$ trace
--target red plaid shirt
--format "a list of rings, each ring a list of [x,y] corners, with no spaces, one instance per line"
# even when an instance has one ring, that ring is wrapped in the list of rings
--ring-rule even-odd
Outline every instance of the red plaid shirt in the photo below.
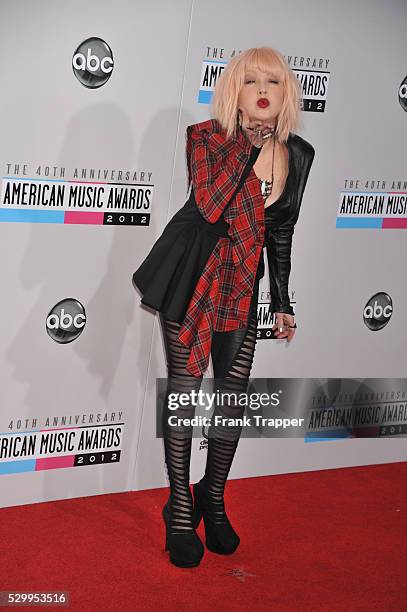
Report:
[[[208,367],[213,331],[232,331],[246,326],[255,282],[256,273],[264,243],[264,203],[257,177],[252,169],[239,192],[224,214],[224,219],[230,226],[228,232],[229,238],[219,237],[193,293],[178,335],[178,340],[191,349],[187,370],[194,376],[201,376]],[[216,120],[212,119],[187,127],[186,146],[188,173],[188,184],[192,184],[198,209],[207,222],[214,223],[220,218],[240,179],[252,149],[252,144],[241,132],[237,138],[226,139],[225,132]]]

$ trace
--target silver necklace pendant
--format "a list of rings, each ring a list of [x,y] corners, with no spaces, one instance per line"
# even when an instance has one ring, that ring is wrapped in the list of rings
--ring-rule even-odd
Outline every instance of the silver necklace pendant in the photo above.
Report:
[[[267,181],[269,180],[261,180],[261,192],[264,199],[265,201],[271,193],[272,192],[273,180]]]

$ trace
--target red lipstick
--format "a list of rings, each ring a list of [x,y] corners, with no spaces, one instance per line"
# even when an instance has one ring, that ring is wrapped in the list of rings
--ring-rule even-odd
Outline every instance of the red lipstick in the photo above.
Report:
[[[265,98],[261,98],[257,101],[257,105],[262,108],[265,108],[269,106],[269,101]]]

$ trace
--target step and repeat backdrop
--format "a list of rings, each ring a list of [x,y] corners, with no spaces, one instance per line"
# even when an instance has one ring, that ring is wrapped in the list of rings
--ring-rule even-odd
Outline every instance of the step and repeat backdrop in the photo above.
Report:
[[[234,478],[406,460],[405,429],[389,425],[407,423],[405,392],[402,383],[406,360],[407,291],[404,276],[407,228],[407,168],[405,150],[407,131],[407,4],[402,0],[360,0],[356,2],[281,0],[187,0],[146,2],[91,0],[83,2],[0,0],[1,96],[0,131],[1,198],[0,203],[0,245],[2,262],[0,462],[2,507],[89,495],[168,486],[162,439],[156,437],[156,379],[166,377],[164,345],[158,315],[142,304],[130,278],[187,195],[185,127],[211,117],[210,105],[216,81],[231,57],[250,47],[271,46],[282,52],[302,86],[301,136],[313,144],[316,152],[293,239],[290,296],[298,327],[292,343],[273,340],[267,269],[261,285],[258,306],[259,328],[252,377],[276,379],[298,378],[292,401],[299,405],[309,379],[320,381],[312,390],[326,397],[330,389],[351,402],[363,392],[368,403],[387,402],[386,423],[365,419],[365,426],[386,425],[383,435],[357,437],[337,423],[338,439],[311,435],[293,438],[243,437],[229,476]],[[206,436],[193,439],[191,481],[200,479],[206,460]],[[383,378],[382,393],[372,393],[368,379]]]

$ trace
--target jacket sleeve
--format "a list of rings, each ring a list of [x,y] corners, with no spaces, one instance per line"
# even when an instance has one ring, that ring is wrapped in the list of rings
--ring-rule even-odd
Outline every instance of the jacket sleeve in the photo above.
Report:
[[[298,219],[301,204],[304,191],[315,153],[314,148],[308,143],[308,153],[304,159],[297,188],[296,200],[293,205],[289,214],[279,223],[266,230],[265,239],[268,263],[270,283],[270,290],[273,312],[282,312],[294,315],[294,311],[290,304],[288,288],[291,268],[291,261],[292,239],[294,232],[294,227]]]
[[[248,139],[230,140],[224,144],[219,134],[200,131],[187,131],[187,156],[189,180],[192,184],[196,203],[201,214],[209,223],[216,223],[230,200],[240,180],[249,157],[252,146]]]
[[[266,238],[267,254],[269,273],[272,308],[272,312],[283,312],[293,315],[294,311],[290,304],[288,289],[288,284],[291,267],[291,256],[292,238],[295,227],[291,227],[286,229],[274,228],[267,231]]]

